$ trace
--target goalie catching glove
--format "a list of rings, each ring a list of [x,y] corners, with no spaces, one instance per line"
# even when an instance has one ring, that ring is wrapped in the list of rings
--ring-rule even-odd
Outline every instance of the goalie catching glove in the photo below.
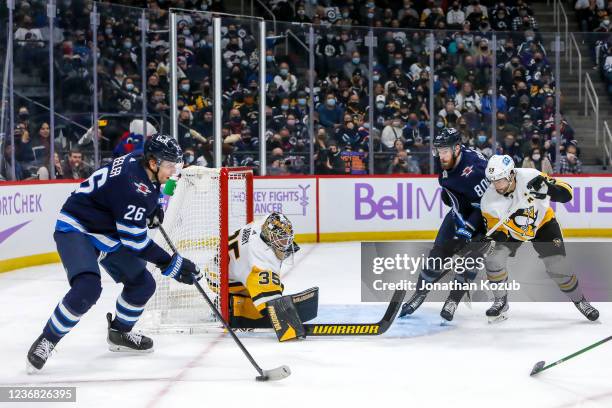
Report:
[[[173,278],[179,282],[186,284],[192,285],[194,281],[198,281],[202,278],[202,274],[197,266],[190,260],[183,257],[176,252],[172,257],[172,258],[169,264],[165,265],[157,265],[161,270],[163,275],[169,277]]]

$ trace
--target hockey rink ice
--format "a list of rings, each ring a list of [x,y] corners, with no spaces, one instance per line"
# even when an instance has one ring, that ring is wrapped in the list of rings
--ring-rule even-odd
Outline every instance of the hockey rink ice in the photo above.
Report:
[[[460,304],[452,323],[441,326],[440,304],[427,303],[410,318],[396,320],[387,333],[376,337],[348,337],[310,338],[299,342],[278,343],[273,333],[238,333],[240,337],[264,370],[287,364],[293,374],[281,382],[255,383],[255,371],[227,334],[215,333],[200,335],[155,335],[155,353],[141,355],[112,353],[107,350],[105,313],[113,310],[120,287],[104,275],[102,298],[59,345],[42,372],[31,376],[25,373],[26,352],[69,285],[60,263],[0,274],[0,385],[68,385],[77,387],[77,403],[65,406],[94,407],[226,407],[245,406],[324,407],[340,404],[344,407],[510,407],[515,408],[612,407],[612,343],[607,343],[532,378],[528,375],[536,361],[552,362],[612,334],[612,303],[593,303],[601,312],[600,322],[590,323],[569,303],[510,303],[510,320],[490,326],[483,315],[489,303]],[[319,322],[379,321],[387,305],[360,303],[360,243],[305,244],[283,276],[286,293],[293,293],[314,286],[320,287]],[[8,404],[0,405],[26,407],[28,403]],[[46,404],[32,403],[36,408]]]

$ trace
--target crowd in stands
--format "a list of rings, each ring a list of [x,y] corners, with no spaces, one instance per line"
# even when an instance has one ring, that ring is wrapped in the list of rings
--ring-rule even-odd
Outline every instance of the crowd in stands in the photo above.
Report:
[[[510,154],[517,164],[552,172],[557,143],[561,143],[562,171],[580,172],[579,150],[570,124],[563,118],[559,132],[554,128],[555,83],[549,53],[538,31],[537,17],[527,1],[426,1],[354,0],[309,2],[272,0],[268,3],[279,21],[314,23],[315,77],[313,90],[309,88],[307,54],[291,39],[285,40],[281,22],[276,33],[269,27],[265,61],[259,61],[256,26],[247,21],[228,18],[222,27],[223,137],[224,165],[258,166],[259,162],[259,69],[266,68],[266,139],[268,174],[309,173],[309,134],[313,134],[315,174],[367,174],[370,148],[372,146],[376,174],[429,173],[431,125],[435,134],[445,127],[456,127],[463,133],[463,143],[489,156],[496,153]],[[141,115],[144,95],[148,112],[162,131],[169,131],[169,83],[168,6],[208,11],[224,11],[221,1],[199,0],[148,0],[145,74],[146,90],[142,90],[140,11],[99,3],[100,23],[97,33],[99,111],[126,116],[123,130],[109,126],[99,131],[103,159],[110,157],[130,120]],[[212,21],[209,14],[187,13],[178,17],[178,79],[179,141],[192,163],[213,165]],[[79,123],[78,114],[92,110],[93,44],[90,23],[91,3],[80,0],[59,2],[54,43],[57,109]],[[15,70],[47,82],[45,63],[49,37],[43,0],[18,1],[15,16]],[[15,156],[24,177],[37,175],[36,167],[48,166],[48,113],[38,121],[15,120],[31,138],[16,135]],[[77,157],[91,150],[91,138],[82,138],[82,128],[66,126],[67,145],[56,149],[55,177],[85,176],[90,170],[92,157]],[[376,44],[373,61],[368,60],[367,28],[351,29],[355,26],[373,27]],[[490,43],[494,30],[508,32],[499,36],[495,67]],[[434,30],[433,73],[427,46],[429,33]],[[497,152],[493,151],[493,103],[496,107]],[[493,102],[492,71],[496,68],[498,79]],[[369,106],[368,81],[372,81],[374,106]],[[11,146],[5,146],[4,157],[11,157]],[[432,81],[434,99],[430,105],[430,88]],[[296,36],[307,43],[304,31]],[[312,114],[315,129],[308,130]],[[91,128],[87,118],[80,124]]]
[[[612,16],[612,1],[596,0],[577,0],[574,7],[577,21],[581,30],[585,32],[593,32],[598,34],[585,36],[592,52],[591,56],[594,62],[594,69],[598,70],[602,79],[606,83],[608,96],[612,102],[612,35],[609,34],[612,30],[611,20]]]

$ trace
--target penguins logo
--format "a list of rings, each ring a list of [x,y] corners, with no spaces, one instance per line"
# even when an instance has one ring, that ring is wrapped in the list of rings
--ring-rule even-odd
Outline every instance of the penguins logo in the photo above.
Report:
[[[534,205],[525,209],[521,209],[516,212],[510,217],[510,221],[509,226],[516,232],[524,236],[531,237],[535,237],[535,222],[537,218],[538,212],[536,211]]]

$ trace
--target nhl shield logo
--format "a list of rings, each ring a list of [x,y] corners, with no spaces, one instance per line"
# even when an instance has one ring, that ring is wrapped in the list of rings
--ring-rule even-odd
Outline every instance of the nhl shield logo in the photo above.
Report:
[[[136,187],[136,191],[146,196],[151,193],[151,191],[146,184],[142,183],[134,183],[134,184]]]

